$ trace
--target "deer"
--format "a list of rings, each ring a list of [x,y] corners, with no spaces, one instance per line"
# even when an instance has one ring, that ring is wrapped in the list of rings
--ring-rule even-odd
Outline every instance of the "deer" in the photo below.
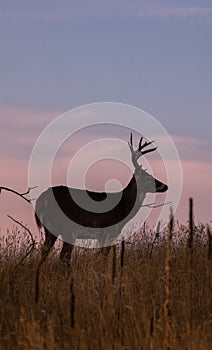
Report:
[[[113,192],[97,192],[84,189],[72,188],[62,185],[50,187],[40,195],[36,201],[35,210],[35,220],[39,229],[44,229],[45,238],[44,243],[41,249],[41,258],[39,266],[41,266],[47,257],[60,234],[63,240],[63,245],[60,254],[60,260],[70,262],[72,252],[76,238],[86,238],[97,239],[100,247],[110,247],[115,238],[119,236],[123,228],[137,213],[142,205],[147,193],[160,193],[168,191],[168,186],[155,178],[139,165],[138,159],[146,154],[155,151],[157,147],[148,147],[155,141],[145,141],[143,144],[143,137],[141,137],[136,150],[133,145],[133,138],[132,132],[128,143],[131,154],[132,163],[134,167],[134,172],[128,184],[121,191]],[[113,203],[117,203],[114,207],[102,211],[94,210],[93,212],[86,207],[86,200],[83,208],[73,198],[88,198],[96,204],[97,208],[108,198]],[[80,235],[83,230],[83,236]],[[64,218],[67,218],[64,223]]]

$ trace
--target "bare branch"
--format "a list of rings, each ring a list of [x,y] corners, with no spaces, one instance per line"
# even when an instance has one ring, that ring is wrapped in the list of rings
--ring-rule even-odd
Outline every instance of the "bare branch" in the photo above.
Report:
[[[29,187],[27,191],[23,193],[21,193],[21,197],[22,196],[29,194],[31,190],[36,188],[39,186],[35,186],[33,187]]]
[[[0,194],[2,190],[4,190],[10,192],[11,192],[22,198],[29,203],[31,203],[32,200],[25,197],[25,195],[29,194],[31,190],[37,187],[38,186],[33,186],[35,187],[29,187],[27,191],[23,193],[20,193],[10,188],[6,187],[0,187]]]
[[[35,247],[32,245],[30,245],[29,250],[27,252],[22,258],[19,263],[22,264],[25,259],[29,256],[34,249]]]
[[[12,217],[13,216],[7,215],[8,217],[16,223],[20,225],[25,230],[29,233],[32,243],[33,248],[36,244],[36,243],[30,230],[20,222]]]
[[[154,203],[150,203],[140,206],[143,207],[148,207],[154,209],[165,205],[172,204],[172,202],[169,202],[160,204],[155,205]]]

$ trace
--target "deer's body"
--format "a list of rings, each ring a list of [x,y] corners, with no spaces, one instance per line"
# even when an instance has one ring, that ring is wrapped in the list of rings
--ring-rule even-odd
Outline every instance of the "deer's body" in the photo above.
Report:
[[[39,228],[44,227],[45,237],[45,242],[42,251],[42,256],[41,263],[45,260],[58,235],[62,236],[64,241],[61,253],[61,258],[71,259],[70,258],[74,242],[78,238],[90,238],[99,240],[100,246],[109,245],[120,233],[125,224],[135,216],[141,207],[147,193],[164,192],[169,188],[164,184],[145,171],[137,162],[138,158],[143,154],[156,150],[154,148],[143,151],[141,150],[150,144],[150,141],[143,144],[141,139],[138,150],[133,150],[132,139],[132,135],[129,144],[132,155],[132,160],[135,167],[135,171],[129,183],[122,191],[109,193],[103,192],[94,192],[86,190],[69,188],[65,186],[56,186],[48,189],[40,195],[36,202],[35,217],[37,224]],[[112,203],[118,203],[114,207],[101,212],[89,210],[89,206],[80,206],[74,199],[86,198],[86,194],[97,206],[107,200]]]
[[[39,227],[41,222],[41,211],[44,209],[43,203],[46,202],[45,215],[50,215],[51,207],[51,196],[53,196],[63,213],[75,223],[87,227],[106,228],[117,224],[125,218],[131,211],[136,199],[136,192],[132,191],[132,187],[134,187],[134,181],[130,181],[127,187],[123,191],[107,193],[105,192],[95,192],[86,190],[70,188],[63,186],[57,186],[49,188],[49,189],[41,194],[36,203],[36,220]],[[111,202],[116,202],[115,197],[121,198],[117,206],[106,212],[92,212],[81,207],[76,203],[71,195],[72,193],[79,198],[85,194],[95,202],[100,203],[107,199],[111,200]],[[46,221],[44,217],[42,221]]]

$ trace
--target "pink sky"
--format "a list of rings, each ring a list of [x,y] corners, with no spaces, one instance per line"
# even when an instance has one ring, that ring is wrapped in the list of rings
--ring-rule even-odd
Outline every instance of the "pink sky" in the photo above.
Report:
[[[5,117],[5,130],[10,130],[9,133],[3,133],[1,141],[1,163],[0,186],[10,187],[20,192],[24,192],[28,187],[28,160],[34,143],[45,125],[57,115],[57,113],[45,112],[36,113],[29,110],[8,108],[0,111]],[[188,197],[194,197],[194,210],[196,222],[210,223],[212,216],[210,203],[211,201],[211,181],[212,165],[210,161],[210,148],[208,142],[186,137],[176,137],[172,135],[181,158],[183,171],[183,189],[179,206],[175,217],[184,224],[188,216]],[[28,225],[33,232],[37,232],[33,218],[33,207],[21,199],[7,192],[3,191],[0,196],[0,203],[1,209],[0,213],[1,231],[3,234],[7,228],[11,228],[13,224],[7,217],[8,214]],[[119,162],[111,163],[107,161],[96,165],[88,172],[87,184],[89,188],[99,191],[104,191],[104,183],[111,178],[115,178],[116,174],[124,187],[129,180],[130,174],[129,170],[121,168]],[[53,184],[65,184],[67,172],[67,168],[71,159],[66,153],[64,156],[57,159],[53,171]],[[149,157],[148,160],[151,164],[155,177],[166,183],[166,176],[161,166],[160,160]],[[23,124],[15,125],[14,114],[18,120],[19,113]],[[158,195],[157,202],[161,203],[165,199],[164,195]],[[78,139],[79,144],[74,145],[75,150],[81,144]],[[104,176],[98,175],[103,172]]]

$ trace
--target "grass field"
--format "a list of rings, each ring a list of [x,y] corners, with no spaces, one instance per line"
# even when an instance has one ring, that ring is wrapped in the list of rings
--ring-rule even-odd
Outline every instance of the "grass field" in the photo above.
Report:
[[[35,299],[35,280],[36,270],[39,260],[39,246],[28,255],[30,242],[27,237],[19,250],[20,242],[27,233],[15,229],[2,239],[0,249],[0,349],[118,349],[180,349],[208,350],[212,348],[212,301],[211,297],[212,277],[211,235],[209,230],[203,225],[194,226],[191,237],[188,227],[175,224],[173,228],[161,233],[158,237],[148,227],[129,242],[114,246],[107,257],[97,249],[89,249],[75,248],[70,267],[59,261],[57,249],[53,251],[42,267],[40,274],[40,297],[36,304]]]

